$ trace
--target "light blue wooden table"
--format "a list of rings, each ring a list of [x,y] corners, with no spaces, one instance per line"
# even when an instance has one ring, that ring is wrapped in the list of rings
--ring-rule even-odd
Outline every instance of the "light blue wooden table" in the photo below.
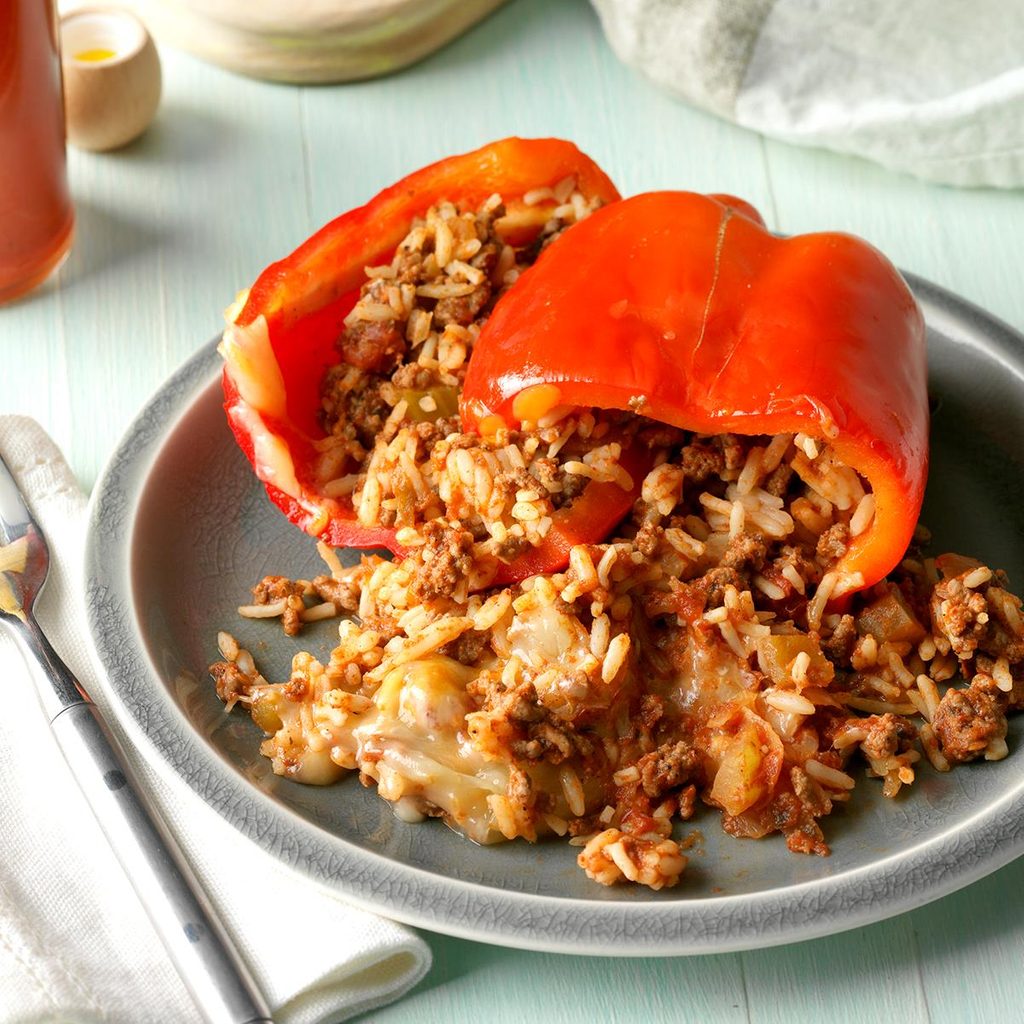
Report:
[[[165,96],[158,121],[140,143],[110,155],[73,154],[71,164],[80,235],[56,282],[0,315],[4,411],[25,412],[39,418],[65,449],[84,486],[90,486],[129,420],[170,371],[219,329],[221,310],[268,262],[284,255],[319,225],[415,167],[507,134],[558,135],[574,139],[606,168],[625,194],[664,186],[735,193],[758,204],[771,226],[789,232],[833,227],[863,234],[903,266],[955,290],[1019,327],[1024,327],[1024,203],[1019,193],[953,191],[891,174],[860,161],[774,143],[673,102],[616,62],[584,0],[561,3],[519,0],[430,60],[390,79],[341,87],[300,89],[245,80],[165,50]],[[1024,1020],[1024,871],[1023,859],[959,893],[891,921],[826,940],[741,954],[641,961],[589,959],[533,954],[426,934],[437,958],[430,976],[403,1002],[372,1015],[373,1021],[619,1021],[770,1022],[810,1021],[991,1022]]]

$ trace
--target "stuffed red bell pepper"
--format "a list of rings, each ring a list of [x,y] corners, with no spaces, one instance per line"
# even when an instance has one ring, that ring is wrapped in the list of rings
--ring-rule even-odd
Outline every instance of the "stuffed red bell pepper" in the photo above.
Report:
[[[785,238],[772,236],[751,206],[734,199],[677,192],[638,195],[602,209],[548,250],[496,307],[476,345],[462,395],[462,422],[485,431],[536,419],[554,404],[627,410],[700,434],[797,435],[828,445],[836,457],[869,484],[874,503],[871,524],[854,536],[835,568],[841,577],[834,594],[875,584],[901,560],[915,528],[927,477],[928,429],[924,328],[921,313],[904,281],[889,261],[870,245],[846,234],[821,233]]]
[[[474,285],[480,278],[502,273],[504,249],[515,252],[510,267],[517,274],[515,260],[545,239],[544,232],[571,222],[593,207],[619,199],[614,186],[598,166],[571,143],[555,139],[529,140],[509,138],[434,164],[409,175],[362,206],[333,220],[286,258],[268,267],[232,310],[220,349],[224,359],[225,406],[232,430],[271,498],[295,525],[335,546],[403,548],[392,526],[359,524],[350,496],[324,486],[325,431],[323,421],[325,373],[339,362],[355,374],[376,374],[390,358],[386,343],[377,343],[395,324],[385,320],[375,333],[363,330],[360,341],[346,342],[346,324],[366,280],[365,267],[389,261],[415,221],[442,202],[470,212],[500,195],[501,207],[487,210],[491,234],[505,244],[492,260],[471,238],[453,272],[462,283],[437,286],[454,292],[443,316],[441,298],[433,320],[459,326],[466,320],[456,303],[471,304],[488,284]],[[627,490],[612,484],[595,484],[581,509],[603,533],[627,511],[632,499]],[[548,543],[566,552],[575,535],[568,509],[561,511]],[[440,416],[436,403],[454,408],[458,396],[435,389],[420,398]],[[368,303],[369,316],[378,316],[381,303]],[[612,494],[613,502],[599,500],[602,490]],[[406,335],[417,329],[404,322],[400,326]],[[393,288],[413,287],[396,278]],[[564,526],[566,541],[558,541]]]

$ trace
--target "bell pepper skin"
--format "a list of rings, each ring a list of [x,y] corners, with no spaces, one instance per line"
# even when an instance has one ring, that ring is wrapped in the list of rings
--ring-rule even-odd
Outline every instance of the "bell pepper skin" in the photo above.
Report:
[[[361,206],[331,221],[287,257],[264,270],[229,320],[220,349],[225,361],[223,384],[226,411],[233,434],[275,503],[296,526],[334,546],[389,549],[401,554],[393,529],[360,526],[349,501],[331,499],[319,492],[313,469],[318,454],[313,443],[325,435],[319,421],[321,380],[327,368],[338,361],[336,344],[365,277],[363,267],[389,260],[415,218],[443,199],[474,209],[497,191],[514,204],[527,192],[575,176],[578,189],[587,197],[612,203],[620,195],[602,170],[573,144],[562,140],[509,138],[419,169]]]
[[[534,575],[556,571],[567,566],[571,548],[578,544],[592,544],[604,540],[618,523],[626,517],[639,497],[644,477],[654,465],[653,457],[642,446],[634,445],[623,449],[618,463],[631,477],[633,485],[628,491],[615,482],[591,482],[572,504],[553,513],[551,527],[541,543],[528,549],[511,563],[500,565],[492,585],[515,583]]]
[[[909,288],[886,258],[866,242],[842,233],[818,233],[782,239],[770,234],[750,206],[732,198],[665,191],[637,196],[601,209],[548,249],[497,305],[476,344],[462,395],[462,418],[468,429],[490,415],[514,426],[516,397],[536,385],[555,385],[558,403],[640,411],[650,418],[700,433],[771,434],[800,431],[828,442],[839,458],[869,481],[877,501],[873,524],[854,540],[836,568],[846,574],[860,573],[865,587],[877,582],[901,560],[915,528],[928,473],[928,418],[924,321]]]

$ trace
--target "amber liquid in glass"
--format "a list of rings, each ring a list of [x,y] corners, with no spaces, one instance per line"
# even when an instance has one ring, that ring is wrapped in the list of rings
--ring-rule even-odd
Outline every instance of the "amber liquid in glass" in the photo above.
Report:
[[[10,301],[45,280],[71,248],[74,218],[67,180],[64,121],[60,61],[53,0],[0,0],[0,302]]]

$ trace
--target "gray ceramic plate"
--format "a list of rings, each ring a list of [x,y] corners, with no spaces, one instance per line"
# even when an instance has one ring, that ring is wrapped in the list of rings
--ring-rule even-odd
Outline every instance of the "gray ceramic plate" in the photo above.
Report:
[[[658,893],[634,888],[602,888],[586,879],[564,841],[477,848],[438,822],[406,825],[353,777],[331,788],[304,787],[275,777],[258,753],[259,732],[243,713],[225,714],[203,669],[216,656],[215,631],[227,627],[253,650],[269,678],[283,677],[297,643],[284,638],[275,624],[239,620],[235,612],[253,582],[268,572],[307,577],[319,565],[315,547],[271,506],[228,432],[220,405],[219,360],[211,343],[176,373],[147,405],[126,435],[95,490],[87,558],[89,619],[93,641],[127,713],[124,717],[144,751],[179,774],[203,799],[274,856],[357,903],[416,925],[485,941],[554,951],[627,955],[689,954],[761,946],[837,932],[913,908],[971,882],[1024,853],[1024,720],[1011,724],[1011,757],[941,775],[924,768],[912,790],[894,801],[881,798],[877,781],[864,780],[852,805],[826,819],[831,858],[791,855],[777,836],[756,843],[723,835],[712,811],[702,811],[694,823],[705,836],[678,888]],[[1008,570],[1018,590],[1024,580],[1024,337],[934,285],[911,279],[928,321],[934,418],[932,469],[923,519],[933,529],[936,550],[962,550]],[[328,622],[300,637],[302,645],[326,656],[335,627]]]

